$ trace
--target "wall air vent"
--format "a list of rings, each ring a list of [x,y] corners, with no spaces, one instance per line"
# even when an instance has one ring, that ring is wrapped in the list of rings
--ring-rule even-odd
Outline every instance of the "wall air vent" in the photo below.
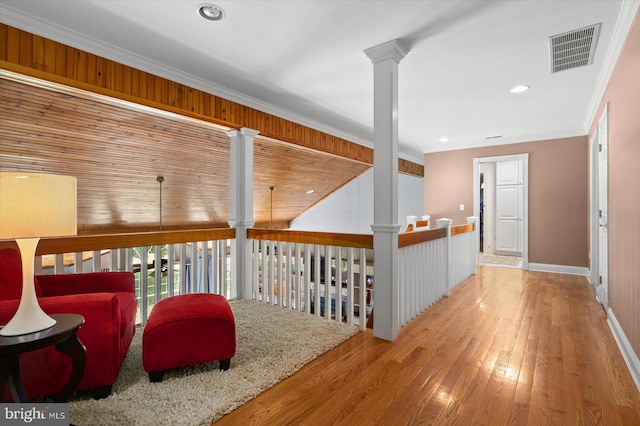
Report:
[[[598,24],[550,37],[551,73],[592,64],[601,24]]]

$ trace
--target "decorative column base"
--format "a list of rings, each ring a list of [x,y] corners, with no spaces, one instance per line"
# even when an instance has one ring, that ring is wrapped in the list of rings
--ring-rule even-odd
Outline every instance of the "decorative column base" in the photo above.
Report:
[[[401,225],[381,225],[375,224],[371,226],[374,233],[374,268],[375,312],[373,333],[375,337],[390,341],[394,340],[397,336],[399,329],[399,278],[398,255],[398,232]]]

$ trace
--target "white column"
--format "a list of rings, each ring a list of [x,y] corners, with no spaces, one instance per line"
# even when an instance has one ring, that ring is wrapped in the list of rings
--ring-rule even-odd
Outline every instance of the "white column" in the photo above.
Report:
[[[229,225],[235,229],[235,239],[231,241],[231,266],[232,298],[246,299],[252,297],[252,246],[247,239],[247,230],[255,224],[253,213],[253,145],[254,137],[260,132],[247,128],[243,128],[238,131],[234,130],[226,133],[230,138],[230,212]],[[237,294],[233,294],[233,288],[237,289]]]
[[[398,257],[398,231],[401,227],[398,223],[398,79],[398,64],[408,52],[398,39],[364,50],[374,65],[374,223],[372,227],[374,234],[374,275],[375,295],[374,336],[387,340],[394,340],[397,336],[399,325],[399,280]]]

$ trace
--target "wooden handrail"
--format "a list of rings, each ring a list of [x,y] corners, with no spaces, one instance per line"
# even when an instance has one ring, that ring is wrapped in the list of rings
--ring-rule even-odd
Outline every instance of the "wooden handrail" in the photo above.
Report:
[[[121,248],[169,244],[227,239],[235,239],[235,228],[216,228],[214,229],[205,229],[181,231],[170,231],[100,235],[90,235],[41,239],[36,250],[36,255],[41,255],[65,253]],[[16,248],[15,242],[9,241],[0,242],[0,248],[11,247]]]
[[[317,232],[301,231],[279,230],[268,230],[252,228],[247,230],[247,238],[258,240],[270,240],[277,241],[337,246],[358,248],[373,249],[373,235],[369,234],[353,234],[339,233]]]
[[[444,238],[446,237],[446,228],[438,228],[434,229],[420,231],[416,231],[399,234],[398,239],[398,248],[400,248],[422,243],[437,239]]]
[[[227,239],[235,239],[235,228],[216,228],[195,230],[97,235],[91,235],[51,238],[43,238],[38,245],[36,255],[66,253],[132,247]],[[258,229],[247,229],[247,238],[251,239],[314,244],[373,249],[373,234],[358,234]],[[446,228],[438,228],[429,230],[403,233],[398,236],[398,248],[446,237]],[[451,236],[474,231],[474,224],[465,224],[451,227]],[[7,247],[17,248],[13,241],[0,241],[0,249]]]
[[[474,226],[473,222],[468,224],[453,226],[451,228],[451,236],[459,235],[460,234],[464,233],[471,232],[474,230]]]

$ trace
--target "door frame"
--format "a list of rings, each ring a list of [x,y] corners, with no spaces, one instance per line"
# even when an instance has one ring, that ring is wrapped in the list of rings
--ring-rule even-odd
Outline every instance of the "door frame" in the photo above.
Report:
[[[599,255],[598,250],[599,234],[599,229],[598,216],[599,212],[598,195],[598,177],[599,161],[598,153],[599,139],[597,125],[595,130],[589,141],[589,170],[590,176],[589,180],[590,192],[590,205],[589,209],[590,233],[589,262],[590,269],[589,274],[589,280],[592,286],[597,290],[599,273]]]
[[[509,160],[519,160],[522,168],[522,203],[523,207],[522,240],[522,270],[529,270],[528,228],[528,165],[529,153],[522,154],[518,154],[499,156],[474,158],[473,167],[473,206],[474,216],[479,218],[480,208],[480,201],[479,197],[480,185],[480,164],[485,163],[491,163]],[[477,235],[476,247],[479,255],[479,231]]]
[[[601,271],[600,264],[600,259],[603,255],[608,262],[609,240],[609,232],[606,233],[607,241],[604,242],[607,253],[602,253],[600,249],[600,223],[599,212],[600,196],[599,185],[600,174],[599,155],[600,157],[599,145],[603,144],[607,146],[606,151],[608,151],[608,103],[605,103],[604,107],[590,140],[589,152],[590,160],[590,257],[590,264],[589,279],[591,283],[596,291],[596,297],[606,310],[608,306],[608,265]],[[608,175],[604,175],[605,183],[608,186]],[[600,286],[600,276],[602,276],[603,286]]]

